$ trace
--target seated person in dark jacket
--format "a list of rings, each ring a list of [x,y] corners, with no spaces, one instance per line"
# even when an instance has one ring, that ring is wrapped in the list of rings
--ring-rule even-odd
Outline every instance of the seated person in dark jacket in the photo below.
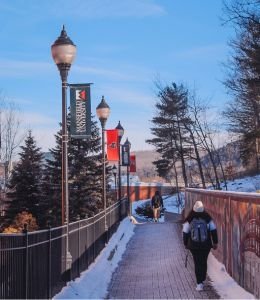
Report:
[[[192,209],[185,220],[183,227],[183,240],[185,247],[191,251],[194,261],[197,284],[196,291],[203,291],[203,282],[205,281],[207,272],[207,259],[211,248],[217,249],[218,239],[216,226],[211,217],[205,210],[202,201],[196,201]]]

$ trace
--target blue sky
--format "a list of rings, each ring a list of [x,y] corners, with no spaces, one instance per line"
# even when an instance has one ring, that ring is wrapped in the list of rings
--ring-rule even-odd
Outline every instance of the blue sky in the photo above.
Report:
[[[54,145],[54,136],[61,118],[61,85],[58,70],[51,57],[50,47],[59,35],[64,23],[69,36],[77,46],[77,56],[69,74],[69,83],[93,82],[92,91],[92,113],[95,114],[95,110],[103,94],[111,109],[111,114],[106,128],[114,128],[120,119],[125,131],[125,136],[131,141],[133,150],[151,149],[150,145],[145,144],[145,139],[150,137],[151,120],[154,112],[155,94],[154,80],[159,77],[164,82],[182,82],[192,87],[196,86],[198,94],[203,98],[211,98],[212,103],[221,110],[228,98],[221,82],[225,76],[220,63],[227,61],[229,49],[227,43],[232,36],[230,28],[221,26],[222,1],[194,0],[51,0],[0,0],[0,89],[4,95],[18,104],[22,113],[24,126],[32,129],[39,145],[45,150]]]

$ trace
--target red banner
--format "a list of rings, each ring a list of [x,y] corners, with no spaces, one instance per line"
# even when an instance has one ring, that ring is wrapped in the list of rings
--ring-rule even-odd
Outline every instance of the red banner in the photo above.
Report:
[[[112,161],[118,161],[119,159],[118,142],[118,130],[116,129],[112,129],[114,130],[106,130],[107,138],[107,160]]]
[[[136,158],[135,154],[131,154],[130,157],[130,172],[136,172]]]

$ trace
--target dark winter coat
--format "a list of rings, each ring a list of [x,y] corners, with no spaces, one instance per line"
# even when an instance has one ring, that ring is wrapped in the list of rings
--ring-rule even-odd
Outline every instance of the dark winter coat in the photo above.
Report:
[[[208,249],[212,248],[212,243],[217,245],[218,241],[218,238],[216,226],[213,221],[210,215],[206,212],[197,212],[191,211],[187,218],[186,219],[184,224],[183,225],[183,241],[186,248],[191,249]],[[191,240],[190,235],[190,225],[191,221],[195,218],[200,218],[205,220],[207,224],[208,230],[208,237],[206,242],[205,243],[195,242]]]
[[[158,206],[163,208],[164,207],[163,200],[160,194],[155,194],[152,198],[151,202],[151,206],[154,207],[156,207],[157,208],[155,204],[156,204],[157,200],[156,202],[155,197],[159,197],[159,203],[161,204]]]

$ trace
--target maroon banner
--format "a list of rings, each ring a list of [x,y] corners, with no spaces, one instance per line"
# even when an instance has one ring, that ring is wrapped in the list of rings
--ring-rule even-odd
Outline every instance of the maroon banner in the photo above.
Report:
[[[131,154],[130,157],[130,172],[136,172],[136,155],[135,154]]]
[[[118,143],[118,130],[116,129],[112,129],[114,130],[106,130],[107,138],[107,160],[110,161],[117,161],[119,160]]]

